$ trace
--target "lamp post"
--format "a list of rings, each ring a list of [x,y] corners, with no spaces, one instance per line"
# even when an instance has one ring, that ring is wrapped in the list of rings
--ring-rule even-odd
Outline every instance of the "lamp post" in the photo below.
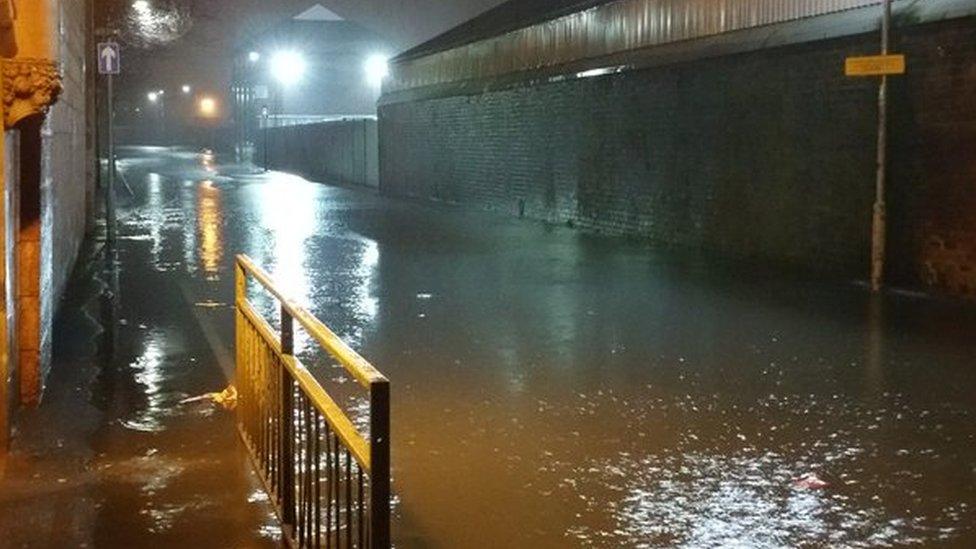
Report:
[[[269,109],[267,105],[264,105],[261,112],[263,123],[263,157],[264,155],[263,164],[264,170],[266,173],[269,169],[268,148],[269,150],[268,137],[268,129]]]
[[[148,92],[147,94],[147,98],[150,103],[158,106],[158,112],[160,133],[159,134],[161,143],[165,144],[166,138],[166,119],[165,90],[160,89]]]

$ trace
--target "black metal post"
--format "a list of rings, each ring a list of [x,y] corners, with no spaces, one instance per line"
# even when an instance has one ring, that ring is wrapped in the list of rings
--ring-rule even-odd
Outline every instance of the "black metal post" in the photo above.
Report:
[[[281,479],[280,488],[283,528],[287,536],[292,536],[296,522],[295,509],[295,476],[294,443],[295,436],[294,419],[294,400],[293,381],[284,363],[280,369],[281,381],[282,415],[280,419],[282,423],[280,446],[280,463]],[[282,305],[281,310],[281,346],[282,354],[289,358],[294,354],[293,320],[291,314]]]
[[[107,77],[107,153],[108,159],[107,166],[105,194],[106,216],[105,220],[106,226],[106,243],[108,252],[107,257],[113,257],[116,246],[116,226],[115,183],[115,158],[114,135],[114,109],[113,84],[114,76],[110,74]]]
[[[370,506],[370,546],[374,549],[388,549],[391,543],[390,528],[390,399],[389,382],[373,382],[370,386]]]

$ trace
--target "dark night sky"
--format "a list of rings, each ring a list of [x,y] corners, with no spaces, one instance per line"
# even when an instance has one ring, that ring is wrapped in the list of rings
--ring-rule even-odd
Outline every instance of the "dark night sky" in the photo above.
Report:
[[[226,92],[230,73],[230,54],[239,40],[319,3],[346,19],[357,22],[378,33],[392,43],[397,53],[439,34],[502,2],[503,0],[217,0],[188,0],[194,15],[194,25],[184,37],[169,45],[154,49],[138,72],[133,72],[123,86],[134,93],[141,93],[142,88],[168,87],[174,88],[185,82],[193,83],[197,90],[218,93]]]

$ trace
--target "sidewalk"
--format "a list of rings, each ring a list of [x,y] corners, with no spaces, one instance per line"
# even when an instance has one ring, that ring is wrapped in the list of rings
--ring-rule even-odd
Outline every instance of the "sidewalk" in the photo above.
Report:
[[[113,309],[104,295],[108,285],[103,272],[104,261],[90,250],[79,261],[56,323],[52,371],[41,407],[21,413],[5,479],[0,484],[0,547],[260,547],[277,545],[277,526],[237,439],[233,414],[208,403],[180,405],[182,398],[223,389],[228,382],[202,332],[193,303],[188,303],[175,277],[151,268],[146,243],[137,239],[119,241],[120,286],[117,310],[118,328],[114,353],[109,350],[112,337],[101,328]]]

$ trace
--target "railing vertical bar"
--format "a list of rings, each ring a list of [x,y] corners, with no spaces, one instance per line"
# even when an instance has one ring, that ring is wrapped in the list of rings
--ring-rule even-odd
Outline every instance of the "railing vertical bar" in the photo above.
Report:
[[[302,431],[300,423],[301,417],[301,392],[296,379],[292,381],[293,390],[292,395],[293,409],[296,416],[292,429],[292,455],[291,459],[292,473],[291,472],[294,483],[293,490],[294,495],[293,500],[294,510],[297,526],[299,518],[302,516],[302,503],[300,499],[297,495],[302,486],[303,478],[301,475],[301,468],[303,464],[303,450]]]
[[[314,448],[315,483],[314,496],[315,505],[314,507],[315,547],[321,547],[321,443],[321,430],[320,428],[322,419],[316,411],[315,419]]]
[[[337,549],[341,548],[340,511],[340,505],[339,480],[340,473],[339,444],[338,436],[334,434],[333,449],[333,461],[332,488],[335,506],[334,513],[335,522],[334,526],[335,532],[335,546]]]
[[[268,367],[266,374],[270,382],[270,396],[269,417],[265,418],[269,435],[266,448],[268,454],[269,468],[268,474],[272,481],[275,492],[276,503],[281,506],[281,488],[280,465],[278,450],[280,446],[281,402],[281,378],[279,361],[277,357],[271,362],[266,363]]]
[[[246,383],[251,379],[244,344],[246,333],[243,327],[244,320],[243,314],[236,305],[246,297],[246,274],[241,264],[235,262],[234,269],[235,293],[235,362],[238,368],[243,369],[243,376],[235,370],[235,384],[239,389],[244,388]],[[237,409],[237,419],[239,424],[244,426],[245,433],[247,429],[247,409],[242,406]]]
[[[352,549],[352,534],[353,530],[352,525],[352,465],[351,454],[347,447],[345,454],[345,495],[346,517],[346,531],[347,549]]]
[[[282,408],[281,419],[282,426],[279,467],[282,473],[280,477],[281,481],[283,520],[286,529],[294,527],[296,519],[295,515],[294,440],[294,383],[286,367],[283,363],[280,369]],[[281,332],[280,336],[281,352],[286,357],[292,356],[294,351],[293,342],[293,322],[290,314],[282,305],[281,310]],[[288,534],[293,536],[294,530],[289,529]]]
[[[281,472],[279,454],[281,432],[282,402],[281,396],[282,378],[279,362],[275,357],[273,364],[269,364],[270,369],[269,376],[271,383],[271,416],[266,419],[269,431],[267,450],[269,457],[269,475],[272,479],[276,500],[280,508],[282,503]]]
[[[371,468],[370,489],[370,514],[371,548],[385,548],[390,547],[390,404],[389,383],[385,381],[378,381],[370,384],[370,464]]]
[[[296,529],[300,547],[305,547],[307,540],[306,534],[305,499],[306,495],[305,490],[304,460],[305,410],[303,397],[300,392],[295,394],[296,412],[296,425],[295,430],[296,436],[294,449],[295,454],[296,504]]]
[[[364,485],[363,478],[363,469],[357,464],[358,487],[357,496],[357,528],[358,532],[357,541],[357,547],[361,548],[364,547],[364,537],[363,524],[364,520],[363,511],[364,513],[363,496]]]
[[[272,487],[275,492],[274,496],[277,502],[280,493],[276,465],[276,454],[273,449],[276,448],[276,423],[279,411],[277,398],[272,397],[265,413],[260,418],[262,426],[262,449],[266,459],[266,475],[272,479]],[[255,361],[261,365],[261,369],[265,376],[271,368],[266,356],[262,353],[260,360],[256,348],[254,353]],[[271,380],[271,391],[278,386],[273,376]],[[255,348],[258,343],[258,338],[252,338]]]
[[[313,503],[312,501],[313,479],[312,469],[313,449],[312,436],[313,430],[311,426],[312,416],[312,408],[309,400],[306,396],[304,399],[305,413],[305,423],[304,427],[305,441],[305,455],[303,472],[304,476],[304,487],[305,491],[304,506],[304,511],[306,523],[306,540],[310,543],[312,536],[312,529],[314,525],[312,518]]]
[[[332,475],[332,440],[331,429],[326,425],[326,474],[327,478],[326,491],[326,534],[327,548],[332,548],[332,512],[331,491],[333,482]]]

